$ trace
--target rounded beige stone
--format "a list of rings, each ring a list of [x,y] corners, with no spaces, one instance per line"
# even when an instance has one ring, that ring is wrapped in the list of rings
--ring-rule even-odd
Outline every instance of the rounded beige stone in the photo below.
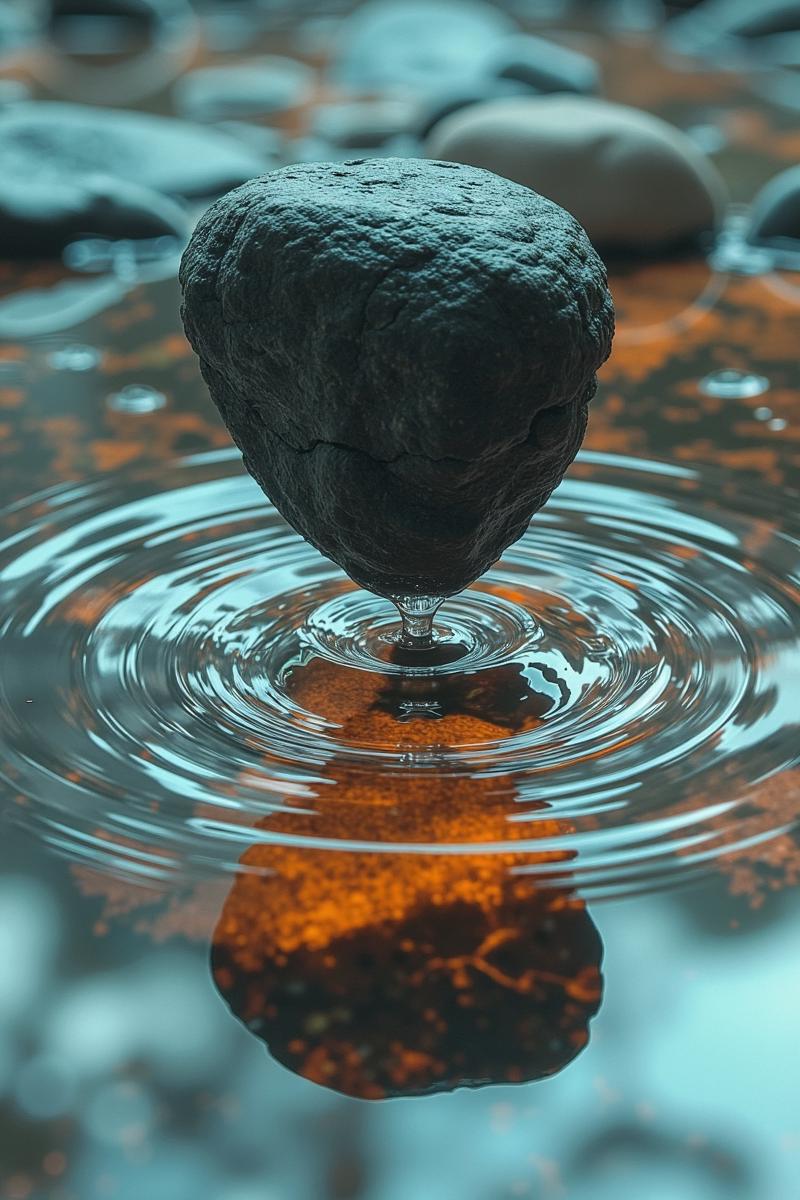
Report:
[[[424,147],[429,158],[478,166],[526,186],[564,207],[580,222],[595,245],[603,250],[649,253],[684,243],[716,227],[726,204],[726,188],[715,166],[678,128],[638,109],[588,97],[555,95],[502,99],[472,106],[447,117],[434,128]]]

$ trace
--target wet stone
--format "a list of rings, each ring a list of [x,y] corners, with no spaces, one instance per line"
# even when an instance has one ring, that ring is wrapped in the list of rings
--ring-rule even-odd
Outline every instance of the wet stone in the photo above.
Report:
[[[176,106],[181,114],[199,121],[210,121],[278,113],[302,104],[312,92],[315,82],[315,71],[305,64],[293,59],[276,56],[265,57],[237,63],[234,67],[211,67],[192,71],[180,80],[174,90]]]
[[[746,239],[752,244],[773,246],[777,249],[788,249],[800,254],[800,164],[775,176],[757,195],[751,211]]]
[[[28,180],[61,178],[65,183],[85,180],[88,175],[102,174],[175,196],[202,197],[219,194],[260,173],[263,167],[260,157],[223,133],[162,116],[65,103],[29,102],[0,110],[0,178],[22,183]]]
[[[614,320],[603,267],[577,223],[558,207],[525,188],[472,168],[420,160],[383,159],[291,167],[254,181],[217,202],[201,219],[180,269],[186,329],[214,399],[251,472],[290,524],[359,583],[384,594],[451,594],[473,581],[516,539],[559,482],[582,441],[597,369],[609,353]]]
[[[72,179],[44,170],[29,178],[7,174],[0,175],[0,255],[9,258],[44,258],[58,255],[71,243],[90,235],[113,241],[124,239],[145,240],[164,238],[185,242],[189,229],[188,217],[183,208],[169,197],[131,182],[97,174]]]
[[[514,29],[514,22],[497,8],[481,0],[374,0],[361,6],[342,26],[339,37],[339,50],[331,69],[337,83],[361,90],[403,87],[414,90],[438,88],[447,83],[463,82],[482,74],[494,46]]]
[[[590,57],[553,41],[534,36],[516,35],[499,44],[490,65],[491,73],[500,78],[516,80],[542,94],[564,92],[592,95],[600,90],[600,73],[597,63]]]
[[[683,133],[658,118],[630,107],[585,97],[557,96],[512,98],[472,107],[439,123],[428,140],[425,152],[432,158],[467,163],[490,170],[540,192],[574,214],[596,246],[606,252],[658,253],[693,241],[716,227],[724,207],[726,189],[714,165]]]

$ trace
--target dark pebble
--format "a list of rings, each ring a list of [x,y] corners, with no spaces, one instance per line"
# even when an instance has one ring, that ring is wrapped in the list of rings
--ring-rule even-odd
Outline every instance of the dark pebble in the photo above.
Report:
[[[214,400],[244,456],[245,464],[288,521],[358,582],[380,593],[455,593],[479,576],[517,539],[560,480],[582,441],[597,369],[609,354],[614,319],[604,269],[578,224],[564,211],[531,191],[483,171],[421,160],[382,159],[290,167],[254,181],[221,199],[203,216],[182,261],[183,320]]]

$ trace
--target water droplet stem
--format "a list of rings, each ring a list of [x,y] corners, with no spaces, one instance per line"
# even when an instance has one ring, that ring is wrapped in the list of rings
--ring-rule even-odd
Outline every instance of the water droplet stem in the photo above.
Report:
[[[434,644],[433,624],[436,613],[444,601],[444,597],[423,595],[408,595],[391,597],[401,617],[402,629],[399,639],[399,644],[406,648],[417,649],[428,649]]]

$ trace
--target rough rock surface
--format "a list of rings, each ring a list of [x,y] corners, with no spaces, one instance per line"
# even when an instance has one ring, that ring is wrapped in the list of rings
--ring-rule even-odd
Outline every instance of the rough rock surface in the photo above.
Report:
[[[168,197],[129,182],[100,175],[90,175],[80,180],[44,175],[32,179],[22,179],[6,176],[0,177],[0,256],[7,258],[31,258],[56,256],[71,242],[87,236],[112,239],[152,239],[165,236],[184,240],[188,234],[188,217],[182,208]]]
[[[768,245],[800,252],[800,164],[782,172],[769,181],[756,197],[750,216],[747,238],[751,243]]]
[[[171,195],[186,197],[215,196],[262,172],[263,160],[228,135],[167,117],[64,103],[30,102],[13,105],[0,112],[0,178],[20,182],[58,176],[66,182],[99,173]]]
[[[714,165],[682,132],[654,116],[629,107],[582,96],[558,95],[511,98],[469,108],[437,124],[426,145],[427,156],[480,166],[534,189],[573,213],[597,247],[610,252],[654,253],[686,243],[716,227],[725,203],[725,187]]]
[[[604,269],[578,224],[557,206],[522,187],[470,167],[419,160],[382,159],[291,167],[253,181],[214,204],[200,221],[181,265],[185,326],[211,392],[251,472],[289,522],[358,582],[382,594],[456,592],[480,575],[518,537],[561,479],[582,441],[597,369],[609,353],[614,319]]]

